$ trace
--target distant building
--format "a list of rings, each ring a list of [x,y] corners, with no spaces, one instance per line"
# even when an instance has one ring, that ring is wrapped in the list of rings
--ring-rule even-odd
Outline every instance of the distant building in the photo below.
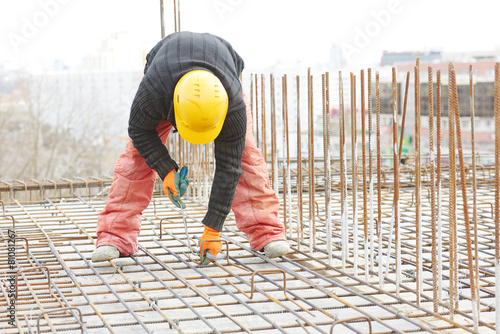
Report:
[[[469,77],[470,66],[472,65],[474,102],[473,106],[475,119],[474,125],[475,143],[483,151],[494,151],[494,81],[495,53],[474,52],[468,53],[443,54],[441,59],[434,59],[428,62],[419,57],[420,71],[420,104],[421,146],[426,149],[429,139],[429,99],[428,70],[431,66],[433,73],[433,100],[434,122],[436,122],[437,104],[437,87],[436,83],[437,71],[441,72],[441,99],[440,103],[442,124],[441,124],[443,145],[446,149],[448,142],[449,131],[448,114],[448,65],[452,63],[456,74],[462,138],[464,150],[471,149],[471,107]],[[400,114],[403,109],[401,96],[404,96],[404,83],[401,79],[409,71],[411,76],[409,91],[405,134],[411,135],[411,151],[413,151],[414,141],[415,107],[414,90],[414,81],[415,59],[411,62],[394,65],[399,75],[399,85],[398,90]]]
[[[421,62],[432,63],[432,62],[441,60],[441,52],[436,51],[424,52],[413,51],[401,52],[394,52],[384,51],[381,60],[381,66],[391,66],[399,64],[410,63],[414,64],[416,59],[419,58]]]
[[[145,59],[147,54],[156,43],[157,42],[139,40],[127,33],[121,32],[117,32],[107,39],[103,40],[99,48],[93,52],[85,56],[81,68],[95,70],[103,69],[110,70],[123,70],[142,69],[145,63]]]

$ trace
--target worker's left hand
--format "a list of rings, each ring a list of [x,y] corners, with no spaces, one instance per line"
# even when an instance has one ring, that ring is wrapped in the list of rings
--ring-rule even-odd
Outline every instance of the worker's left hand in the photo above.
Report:
[[[207,226],[205,226],[203,235],[200,240],[200,254],[203,260],[202,264],[206,265],[211,262],[205,254],[209,253],[214,256],[215,256],[221,251],[222,245],[221,241],[205,241],[208,240],[220,240],[220,232]]]
[[[188,169],[184,166],[179,173],[174,169],[167,174],[163,181],[163,187],[165,192],[169,197],[173,204],[180,208],[185,208],[185,204],[182,202],[181,198],[186,192],[189,185],[189,181],[186,176]]]

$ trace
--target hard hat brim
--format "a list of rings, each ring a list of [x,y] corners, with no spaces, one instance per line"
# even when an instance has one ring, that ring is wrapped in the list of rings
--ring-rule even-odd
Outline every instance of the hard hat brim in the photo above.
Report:
[[[182,122],[177,122],[177,129],[181,137],[185,140],[193,144],[205,144],[209,143],[213,141],[217,138],[221,131],[225,120],[225,116],[211,129],[207,131],[200,132],[194,131],[191,129],[182,125]],[[178,111],[174,109],[176,119],[179,119],[179,117],[182,117]]]

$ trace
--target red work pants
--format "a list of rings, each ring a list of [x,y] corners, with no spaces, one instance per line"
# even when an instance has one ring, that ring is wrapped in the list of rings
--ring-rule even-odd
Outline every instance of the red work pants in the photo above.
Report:
[[[148,167],[129,139],[126,148],[125,153],[120,156],[114,168],[114,178],[104,210],[99,214],[97,228],[98,241],[96,246],[109,245],[116,247],[125,257],[138,251],[138,236],[140,232],[143,210],[147,208],[151,200],[157,173]],[[277,217],[279,208],[279,202],[275,193],[270,187],[267,166],[263,159],[261,151],[257,148],[252,129],[252,117],[247,97],[244,95],[247,108],[247,122],[246,141],[242,159],[242,165],[243,173],[237,186],[232,206],[238,229],[245,233],[250,243],[250,247],[255,250],[260,250],[269,242],[277,240],[286,240],[284,225]],[[163,143],[165,143],[172,127],[171,123],[164,121],[158,126],[157,131]]]

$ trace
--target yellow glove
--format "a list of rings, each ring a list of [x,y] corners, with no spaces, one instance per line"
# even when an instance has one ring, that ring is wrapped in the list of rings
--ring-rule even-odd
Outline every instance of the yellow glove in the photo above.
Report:
[[[220,232],[209,227],[205,226],[204,232],[201,238],[200,243],[200,254],[202,254],[203,264],[207,264],[211,261],[205,256],[206,252],[210,252],[211,255],[215,256],[222,250],[222,245],[221,241],[204,241],[207,240],[220,240]]]

